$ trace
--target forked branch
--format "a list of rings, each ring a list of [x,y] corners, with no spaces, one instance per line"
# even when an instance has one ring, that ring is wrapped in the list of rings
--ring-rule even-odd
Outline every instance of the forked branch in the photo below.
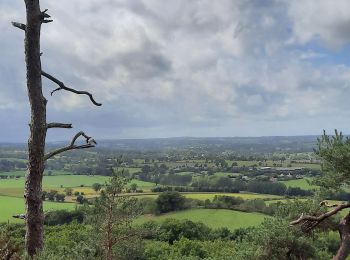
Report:
[[[313,216],[301,214],[301,215],[297,220],[290,222],[290,225],[294,225],[301,224],[302,231],[306,233],[310,232],[313,229],[326,219],[334,215],[340,211],[346,208],[350,208],[350,202],[346,202],[348,203],[338,205],[333,208],[332,210],[325,213],[319,216]]]
[[[44,160],[47,160],[51,158],[56,155],[66,151],[80,149],[90,148],[95,147],[96,142],[95,141],[94,139],[88,136],[83,132],[81,131],[76,134],[69,145],[50,152],[48,153],[44,156]],[[75,144],[78,138],[81,137],[81,136],[85,138],[86,142],[86,144],[82,145],[77,145]]]
[[[95,101],[91,93],[90,93],[86,91],[81,91],[70,88],[64,85],[65,84],[53,76],[47,73],[42,70],[41,72],[42,76],[43,76],[57,84],[59,87],[54,90],[51,93],[51,97],[55,91],[64,90],[80,95],[87,95],[90,99],[93,104],[97,106],[101,106],[102,104]],[[25,31],[26,29],[26,25],[21,23],[16,22],[12,22],[12,25],[15,27]],[[50,17],[46,14],[46,9],[43,13],[42,11],[43,16],[46,18]],[[52,20],[45,20],[43,21],[49,22]]]

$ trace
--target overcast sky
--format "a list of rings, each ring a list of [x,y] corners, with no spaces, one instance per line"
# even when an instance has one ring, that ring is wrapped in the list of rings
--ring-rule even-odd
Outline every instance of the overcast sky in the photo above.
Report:
[[[137,138],[187,136],[248,136],[321,134],[323,129],[330,131],[336,128],[350,134],[350,1],[343,0],[144,0],[46,0],[41,3],[42,10],[48,8],[55,22],[42,26],[42,65],[44,70],[54,75],[71,87],[92,92],[96,100],[103,103],[102,107],[94,107],[87,97],[58,91],[51,97],[49,93],[57,86],[43,79],[45,94],[48,99],[48,121],[74,123],[74,130],[50,130],[49,140],[63,140],[82,129],[97,139],[116,138]],[[10,26],[11,21],[25,22],[25,12],[23,0],[0,0],[0,141],[25,141],[28,135],[29,107],[26,93],[23,45],[23,32]]]

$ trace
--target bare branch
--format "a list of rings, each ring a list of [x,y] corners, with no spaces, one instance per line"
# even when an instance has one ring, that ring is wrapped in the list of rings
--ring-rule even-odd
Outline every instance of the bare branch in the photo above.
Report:
[[[71,150],[82,149],[90,148],[95,147],[95,143],[91,142],[91,140],[94,141],[91,137],[87,136],[84,132],[78,132],[73,138],[71,142],[68,146],[60,148],[51,152],[50,152],[44,156],[44,160],[47,160],[60,153]],[[86,144],[84,145],[75,145],[76,140],[81,136],[83,136],[86,140]]]
[[[26,29],[26,25],[21,23],[15,22],[11,22],[13,26],[20,29],[25,31]]]
[[[48,9],[45,9],[45,10],[41,12],[41,22],[44,23],[49,23],[53,21],[54,20],[49,19],[49,20],[46,18],[50,18],[52,17],[48,14],[47,13]]]
[[[84,132],[81,131],[75,135],[70,144],[72,146],[74,145],[77,139],[81,136],[82,136],[86,139],[86,143],[88,144],[88,140],[92,137],[87,136]]]
[[[56,78],[49,74],[43,71],[42,70],[41,74],[48,79],[60,86],[51,92],[51,96],[52,96],[54,92],[58,91],[63,89],[64,90],[77,94],[81,94],[89,96],[90,99],[93,104],[97,106],[101,106],[102,104],[95,101],[91,93],[90,93],[86,91],[79,91],[68,87],[64,85],[64,83],[60,81]],[[16,22],[12,22],[12,24],[13,26],[23,30],[25,31],[26,29],[26,25],[21,23]],[[45,20],[43,22],[50,22],[53,20]],[[47,15],[46,13],[47,9],[43,12],[46,16]]]
[[[72,128],[72,124],[58,123],[49,123],[48,125],[47,123],[47,128]]]
[[[294,225],[301,224],[302,229],[305,233],[309,232],[323,221],[328,218],[334,215],[340,211],[346,208],[350,208],[350,202],[348,202],[340,205],[336,205],[332,210],[325,213],[319,216],[313,216],[301,214],[301,215],[297,220],[290,222],[290,225]]]
[[[62,89],[67,91],[72,92],[76,94],[83,94],[89,96],[90,99],[93,104],[97,106],[101,106],[102,105],[101,103],[97,103],[94,99],[91,93],[90,93],[86,91],[79,91],[65,86],[63,82],[59,81],[58,79],[47,73],[43,71],[42,70],[42,75],[48,79],[52,81],[58,85],[59,85],[59,88],[56,89],[51,92],[51,96],[54,92],[61,90]]]
[[[327,208],[332,208],[336,207],[340,205],[343,205],[341,204],[328,204],[328,202],[329,201],[325,200],[321,202],[320,205],[320,206],[329,207]]]

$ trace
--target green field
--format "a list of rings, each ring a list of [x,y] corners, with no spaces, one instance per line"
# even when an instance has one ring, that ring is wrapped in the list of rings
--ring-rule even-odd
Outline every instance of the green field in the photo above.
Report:
[[[104,184],[108,179],[108,177],[102,176],[97,176],[77,175],[58,175],[54,176],[44,176],[43,181],[43,188],[58,188],[63,187],[61,188],[72,187],[78,187],[82,185],[86,186],[90,186],[94,183],[99,183]],[[23,178],[17,179],[0,179],[0,193],[2,188],[12,188],[24,187],[24,183],[25,179]]]
[[[319,189],[319,187],[315,185],[310,184],[308,181],[312,181],[312,179],[310,178],[308,179],[300,179],[285,181],[281,181],[281,183],[283,183],[288,187],[298,187],[305,190],[312,190]]]
[[[20,214],[24,213],[24,199],[20,198],[8,197],[4,196],[0,196],[0,222],[6,222],[8,221],[12,223],[23,223],[23,220],[13,218],[12,216],[16,214]],[[44,202],[44,211],[63,209],[74,209],[75,205],[76,204],[70,203],[64,203],[48,202]]]
[[[142,189],[144,191],[150,191],[150,189],[156,186],[156,184],[151,182],[149,182],[138,180],[131,180],[128,184],[129,187],[132,183],[136,183],[138,189]]]
[[[131,168],[125,168],[125,170],[128,170],[130,174],[136,173],[141,171],[141,168],[133,168],[129,167]]]
[[[151,220],[159,222],[164,220],[168,218],[178,219],[180,220],[184,219],[188,219],[195,222],[202,222],[206,225],[212,228],[217,228],[226,227],[232,230],[244,227],[255,226],[260,224],[267,216],[259,213],[248,213],[237,211],[221,209],[192,209],[190,210],[178,211],[165,214],[159,216],[149,215],[142,216],[138,219],[136,221],[137,224],[141,224],[147,221]]]
[[[90,187],[95,183],[105,184],[110,178],[106,176],[98,176],[76,175],[56,175],[54,176],[44,176],[43,181],[43,189],[48,190],[53,189],[61,191],[68,187],[73,188],[82,189],[86,193],[95,193]],[[0,179],[0,195],[20,197],[24,196],[23,195],[24,184],[25,180],[24,177],[16,179]],[[133,180],[129,183],[136,183],[139,189],[144,189],[142,190],[148,191],[155,185],[154,183],[141,181],[137,180]]]

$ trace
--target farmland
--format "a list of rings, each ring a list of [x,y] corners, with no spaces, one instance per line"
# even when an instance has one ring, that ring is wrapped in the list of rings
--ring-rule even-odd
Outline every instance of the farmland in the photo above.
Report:
[[[212,147],[204,145],[195,149],[183,148],[170,151],[134,151],[126,152],[126,159],[122,167],[126,171],[122,175],[129,180],[125,188],[129,189],[125,195],[140,198],[149,198],[156,199],[162,191],[177,190],[188,199],[199,200],[199,204],[207,200],[213,201],[216,196],[226,196],[251,200],[260,199],[265,200],[269,204],[276,201],[285,199],[284,191],[277,193],[273,190],[273,185],[282,183],[289,187],[299,187],[303,189],[313,189],[305,179],[296,179],[300,176],[307,178],[314,176],[308,175],[310,170],[319,168],[319,164],[314,163],[315,159],[311,153],[299,153],[295,154],[277,153],[256,154],[252,156],[234,153],[222,154],[216,145]],[[91,187],[95,182],[103,185],[110,179],[111,170],[115,172],[122,168],[116,161],[120,154],[102,149],[98,152],[91,151],[61,155],[52,160],[48,161],[43,180],[43,190],[47,192],[56,191],[61,194],[65,194],[64,203],[50,202],[45,202],[45,207],[62,208],[70,209],[76,205],[77,193],[90,200],[100,194]],[[24,166],[15,162],[25,163],[25,150],[20,149],[15,151],[10,148],[4,152],[0,162],[1,169],[0,174],[0,208],[9,216],[23,211]],[[223,219],[234,219],[238,226],[242,226],[239,219],[245,219],[250,226],[254,221],[252,215],[257,214],[261,219],[263,215],[254,212],[248,213],[233,211],[206,209],[200,207],[185,211],[170,213],[156,217],[145,216],[144,218],[162,219],[166,216],[174,214],[175,218],[183,218],[187,215],[195,221],[203,219],[200,215],[208,214],[207,224],[213,227],[218,218],[223,226],[228,225],[235,228],[229,220],[220,221]],[[256,190],[261,185],[247,185],[254,182],[262,181],[272,186],[264,190]],[[66,188],[71,188],[70,195],[66,195]],[[155,193],[154,187],[158,188]],[[270,179],[275,179],[273,183]]]
[[[240,228],[259,225],[263,221],[266,216],[262,214],[256,213],[248,213],[230,210],[218,209],[193,209],[189,210],[168,213],[158,216],[150,215],[146,215],[139,218],[135,223],[140,224],[150,220],[157,221],[161,222],[168,218],[179,219],[179,220],[186,219],[196,222],[202,222],[206,225],[212,228],[217,228],[226,227],[232,230]]]
[[[20,198],[10,197],[4,196],[0,196],[0,222],[5,222],[9,221],[12,223],[23,223],[23,220],[12,218],[12,216],[16,214],[20,214],[24,213],[24,199]],[[45,200],[44,205],[44,211],[56,210],[61,209],[74,209],[75,205],[76,204],[70,203],[46,202]]]
[[[97,183],[103,184],[109,180],[109,177],[103,176],[72,175],[56,175],[52,176],[44,176],[43,181],[43,189],[46,190],[54,189],[57,190],[63,190],[68,187],[79,191],[83,191],[87,194],[92,193],[96,193],[91,189],[92,184]],[[24,183],[25,180],[23,176],[19,178],[5,179],[0,179],[0,195],[5,195],[18,197],[22,197],[23,193]],[[133,180],[127,185],[131,185],[131,183],[135,183],[142,189],[148,190],[156,185],[154,183],[146,182],[138,180]]]

